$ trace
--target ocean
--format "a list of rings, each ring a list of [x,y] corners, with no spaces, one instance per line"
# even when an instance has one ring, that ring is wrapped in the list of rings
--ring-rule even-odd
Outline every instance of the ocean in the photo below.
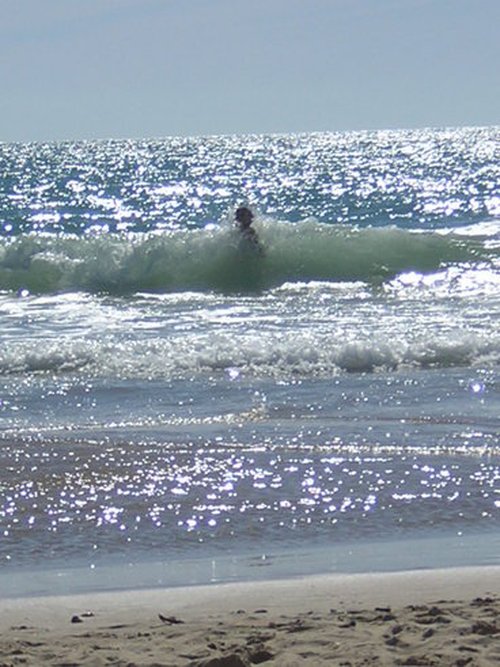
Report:
[[[500,563],[500,127],[17,144],[0,143],[0,595],[202,583],[299,575],[316,572],[355,572]],[[263,255],[248,250],[234,224],[235,207],[251,206]]]

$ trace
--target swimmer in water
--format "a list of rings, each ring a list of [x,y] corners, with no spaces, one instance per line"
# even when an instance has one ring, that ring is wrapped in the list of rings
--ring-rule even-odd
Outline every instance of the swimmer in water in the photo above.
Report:
[[[243,239],[248,245],[254,251],[261,255],[264,255],[264,250],[259,240],[257,233],[251,226],[254,216],[252,212],[249,208],[242,206],[237,209],[235,215],[236,223]]]

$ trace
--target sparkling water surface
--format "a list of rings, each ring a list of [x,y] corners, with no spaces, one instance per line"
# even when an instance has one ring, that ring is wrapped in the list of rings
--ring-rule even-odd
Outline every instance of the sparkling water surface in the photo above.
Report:
[[[419,227],[439,226],[483,220],[485,216],[500,215],[498,145],[499,128],[452,128],[439,130],[390,131],[180,139],[82,142],[54,144],[0,144],[0,225],[5,233],[37,231],[72,233],[112,231],[143,231],[203,226],[208,221],[219,222],[222,214],[244,198],[267,214],[295,222],[311,216],[321,222]]]
[[[497,128],[44,144],[0,144],[0,590],[55,591],[51,570],[69,591],[73,567],[84,587],[185,583],[326,571],[498,563],[500,512],[500,413],[498,364],[500,357],[500,208]],[[241,254],[230,213],[241,201],[253,205],[264,258]]]

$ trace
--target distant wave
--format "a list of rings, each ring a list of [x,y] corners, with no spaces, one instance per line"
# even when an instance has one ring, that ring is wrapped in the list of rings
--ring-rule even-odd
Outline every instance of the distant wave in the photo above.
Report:
[[[469,230],[468,234],[429,232],[418,233],[393,227],[361,228],[345,225],[330,225],[311,220],[295,223],[260,220],[256,227],[266,254],[262,257],[243,248],[238,233],[224,225],[204,229],[149,233],[76,235],[34,233],[1,239],[0,244],[0,290],[16,291],[26,289],[34,293],[54,293],[68,291],[81,291],[93,293],[128,294],[139,292],[170,292],[187,290],[232,292],[273,288],[284,283],[317,280],[337,282],[356,281],[378,284],[407,271],[431,273],[445,266],[464,263],[473,264],[497,262],[499,257],[498,236],[490,229],[486,237],[478,227],[478,235]]]

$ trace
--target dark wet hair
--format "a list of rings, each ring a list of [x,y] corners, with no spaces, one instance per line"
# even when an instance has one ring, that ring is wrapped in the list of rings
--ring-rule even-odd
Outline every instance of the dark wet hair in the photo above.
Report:
[[[236,210],[235,217],[238,222],[242,221],[245,217],[249,216],[251,220],[253,218],[253,214],[251,210],[247,207],[245,206],[241,206]]]

